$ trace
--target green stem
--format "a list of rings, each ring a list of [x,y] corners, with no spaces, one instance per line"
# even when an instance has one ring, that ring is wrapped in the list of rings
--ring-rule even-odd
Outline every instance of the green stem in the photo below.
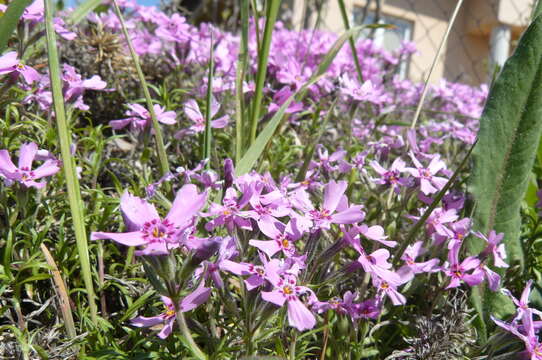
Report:
[[[47,48],[49,67],[51,88],[53,96],[53,102],[57,126],[64,172],[67,188],[68,197],[75,233],[75,235],[81,270],[87,294],[92,322],[97,326],[97,307],[95,301],[95,295],[90,264],[88,243],[84,220],[84,205],[81,198],[80,188],[76,172],[74,159],[71,154],[70,150],[71,142],[71,136],[66,117],[59,64],[59,59],[56,44],[56,36],[53,24],[53,14],[54,8],[51,0],[45,0],[45,17]]]
[[[198,346],[195,342],[192,336],[185,319],[183,313],[179,307],[178,302],[175,303],[176,309],[176,317],[181,333],[185,339],[189,348],[193,355],[198,359],[203,360],[207,360],[207,356]]]
[[[266,22],[264,30],[264,34],[261,47],[258,58],[258,68],[255,89],[255,95],[253,101],[253,108],[251,122],[250,145],[256,140],[258,122],[260,114],[263,95],[263,90],[267,69],[270,47],[274,25],[277,17],[281,1],[282,0],[270,0],[268,5]]]
[[[360,84],[363,83],[363,76],[360,64],[358,55],[356,49],[354,38],[353,35],[349,37],[349,42],[357,73]],[[341,15],[344,25],[346,31],[349,31],[351,27],[350,26],[349,20],[345,5],[344,0],[338,0],[339,6],[341,13]]]
[[[147,108],[152,119],[152,123],[155,137],[159,161],[160,170],[163,177],[169,170],[169,166],[166,153],[161,129],[154,110],[152,101],[145,78],[140,65],[139,58],[134,49],[131,39],[129,35],[121,12],[116,0],[113,0],[113,4],[129,49],[138,77],[140,83],[146,100]]]

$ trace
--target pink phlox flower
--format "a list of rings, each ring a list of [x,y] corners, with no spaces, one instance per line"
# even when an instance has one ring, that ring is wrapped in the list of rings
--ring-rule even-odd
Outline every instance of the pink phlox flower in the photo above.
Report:
[[[159,216],[154,206],[143,199],[132,195],[126,191],[121,198],[121,210],[128,232],[122,233],[92,232],[90,240],[109,239],[127,246],[144,246],[143,250],[137,250],[135,255],[167,255],[171,249],[181,246],[181,237],[184,233],[193,223],[194,218],[205,204],[207,197],[207,192],[198,193],[196,185],[186,184],[179,190],[168,214],[163,220]]]
[[[526,311],[530,311],[540,317],[542,317],[542,312],[536,309],[529,307],[529,297],[531,292],[531,288],[533,284],[533,280],[529,280],[526,285],[519,299],[517,299],[508,289],[502,288],[501,292],[506,295],[512,300],[516,307],[516,315],[513,321],[516,322],[523,318]]]
[[[206,120],[205,116],[201,112],[198,103],[193,99],[189,99],[184,105],[184,111],[186,115],[193,123],[189,128],[181,130],[175,134],[175,138],[179,139],[188,134],[195,134],[203,132],[205,129],[206,124]],[[229,121],[229,115],[225,115],[217,119],[211,121],[211,128],[223,128],[227,125]],[[220,109],[220,105],[213,96],[211,99],[211,118],[214,118]]]
[[[488,237],[480,232],[474,232],[473,234],[477,237],[483,240],[488,244],[481,254],[481,256],[487,256],[492,255],[494,261],[494,265],[497,267],[505,268],[510,266],[503,260],[506,258],[506,254],[505,245],[500,243],[504,237],[504,233],[495,234],[497,233],[493,230],[491,230]]]
[[[350,314],[352,319],[356,320],[361,319],[376,319],[380,316],[382,309],[382,303],[381,299],[377,297],[378,298],[371,298],[364,301],[358,304],[354,304],[350,310]]]
[[[410,156],[416,168],[406,168],[404,169],[419,181],[421,192],[426,195],[435,193],[442,189],[449,179],[441,177],[435,175],[445,168],[444,162],[440,160],[440,156],[436,156],[432,159],[427,167],[423,166],[411,151]]]
[[[81,75],[77,72],[75,68],[67,64],[63,64],[63,70],[62,79],[64,83],[64,94],[67,101],[73,101],[82,96],[85,90],[104,90],[107,84],[97,74],[88,79],[83,80]]]
[[[251,291],[256,288],[266,283],[267,274],[273,274],[277,273],[280,267],[279,260],[275,259],[268,261],[266,257],[260,252],[260,259],[263,265],[257,265],[245,262],[237,263],[227,259],[222,262],[221,268],[226,271],[228,271],[239,276],[248,276],[248,278],[244,280],[247,290]]]
[[[263,223],[271,224],[279,218],[289,215],[291,211],[287,203],[283,202],[280,192],[275,192],[264,194],[262,192],[265,186],[264,182],[259,182],[252,185],[253,187],[253,192],[249,202],[251,206],[250,210],[241,211],[242,216],[250,218],[256,221],[261,229]]]
[[[380,175],[380,179],[374,179],[375,182],[382,185],[391,186],[397,194],[400,192],[399,186],[407,186],[408,183],[405,178],[401,177],[401,173],[405,171],[406,166],[404,161],[400,158],[396,158],[388,170],[381,166],[378,162],[374,161],[374,160],[370,162],[371,167]]]
[[[417,258],[425,254],[427,251],[423,246],[423,241],[419,241],[409,246],[408,245],[400,259],[405,263],[398,272],[404,276],[402,277],[406,277],[409,272],[413,275],[409,278],[411,278],[416,274],[440,271],[439,263],[439,259],[434,258],[423,262],[416,262]]]
[[[301,65],[298,61],[292,58],[288,57],[286,60],[286,64],[279,69],[276,74],[276,78],[280,83],[288,85],[293,85],[295,90],[299,90],[307,81],[312,74],[312,71],[306,66]]]
[[[197,270],[195,275],[199,278],[200,272],[205,278],[209,278],[215,283],[216,287],[222,289],[224,286],[224,282],[220,275],[220,271],[228,271],[229,267],[226,261],[237,256],[238,254],[237,248],[235,242],[233,238],[229,236],[220,240],[220,246],[218,252],[217,258],[214,262],[208,261],[204,261],[201,267]]]
[[[335,152],[330,155],[327,149],[323,146],[319,146],[317,150],[318,157],[318,161],[311,161],[309,168],[311,170],[316,169],[320,169],[329,172],[335,171],[339,169],[339,162],[345,157],[347,153],[343,150],[339,150]]]
[[[36,158],[38,151],[38,145],[32,142],[28,143],[22,144],[19,151],[19,157],[17,166],[14,165],[7,150],[0,150],[0,174],[10,182],[18,182],[27,188],[32,187],[39,189],[43,188],[46,184],[46,181],[38,182],[36,180],[56,174],[60,169],[60,162],[55,158],[50,158],[45,160],[42,165],[33,170],[32,169],[32,164]]]
[[[376,85],[370,80],[365,81],[360,85],[357,80],[355,80],[344,74],[341,78],[341,82],[343,86],[340,89],[343,94],[348,96],[354,100],[364,102],[368,102],[372,103],[376,105],[381,105],[387,101],[388,95],[384,92],[383,92],[381,87]]]
[[[305,178],[306,179],[302,181],[297,183],[289,183],[288,188],[292,189],[296,189],[300,188],[304,190],[313,190],[321,188],[323,184],[319,181],[320,179],[320,174],[318,169],[312,169],[307,171]]]
[[[261,294],[263,300],[270,302],[281,307],[286,303],[287,307],[288,319],[290,326],[294,327],[300,331],[312,329],[316,324],[316,319],[314,315],[299,298],[308,293],[314,303],[314,292],[307,287],[303,286],[297,284],[297,277],[293,274],[285,272],[283,275],[273,274],[268,274],[267,278],[274,287],[272,291],[262,291]]]
[[[301,238],[303,234],[297,226],[297,218],[292,218],[290,222],[286,225],[278,221],[275,221],[271,223],[263,222],[259,224],[260,229],[265,235],[274,240],[261,241],[263,240],[250,240],[249,244],[257,248],[262,251],[270,257],[271,257],[281,250],[286,257],[290,257],[296,254],[295,242]]]
[[[345,315],[351,312],[354,305],[354,301],[358,296],[357,292],[353,293],[350,291],[346,291],[343,296],[343,298],[338,297],[334,297],[327,301],[317,301],[312,304],[311,308],[318,313],[321,314],[327,311],[332,310],[339,314]]]
[[[402,286],[402,281],[398,281],[396,282],[390,279],[384,280],[378,277],[372,277],[372,281],[373,285],[377,290],[378,295],[382,301],[384,297],[389,297],[392,302],[394,306],[402,305],[406,305],[406,300],[405,296],[400,293],[397,289],[401,284]]]
[[[357,229],[353,228],[347,231],[343,228],[342,231],[344,235],[344,240],[356,250],[360,255],[356,263],[363,268],[364,271],[374,277],[378,277],[383,280],[396,284],[401,282],[400,276],[396,273],[390,270],[392,268],[392,264],[388,262],[390,255],[389,251],[385,249],[378,249],[369,255],[361,244],[359,236],[359,232]]]
[[[76,33],[71,31],[66,28],[66,25],[63,19],[58,17],[54,17],[53,22],[54,28],[56,33],[64,39],[69,41],[73,40],[77,37]]]
[[[164,40],[169,41],[182,43],[190,40],[192,36],[191,35],[191,26],[186,22],[186,18],[180,15],[175,13],[169,18],[166,17],[159,19],[160,21],[156,30],[155,31],[156,36]]]
[[[212,203],[207,213],[201,215],[206,216],[217,216],[208,222],[205,227],[209,231],[211,231],[218,226],[225,225],[231,234],[236,226],[241,229],[252,230],[250,220],[241,215],[241,211],[245,206],[249,204],[250,199],[252,196],[253,187],[248,187],[241,197],[238,197],[237,191],[233,188],[227,188],[222,204]]]
[[[370,227],[364,224],[357,226],[352,227],[357,230],[359,234],[370,240],[378,242],[384,245],[392,248],[397,245],[397,241],[385,240],[389,237],[386,236],[383,228],[379,225],[371,226]]]
[[[27,84],[31,84],[37,81],[41,78],[40,74],[33,68],[29,66],[22,63],[19,59],[15,51],[12,51],[0,56],[0,75],[9,74],[15,78],[21,75]]]
[[[439,244],[443,242],[447,239],[449,239],[448,246],[448,250],[455,246],[462,243],[466,237],[470,234],[470,218],[463,218],[463,219],[453,222],[449,227],[452,233],[451,237],[450,235],[442,236],[439,240],[436,236],[436,244]]]
[[[332,223],[339,224],[353,224],[362,221],[366,215],[362,210],[362,206],[358,205],[349,206],[346,196],[344,194],[348,186],[347,181],[330,181],[324,188],[324,200],[320,209],[316,209],[310,204],[306,204],[313,208],[308,211],[308,218],[313,221],[314,226],[323,229],[329,229]]]
[[[450,278],[450,282],[446,289],[454,288],[460,286],[461,282],[465,282],[470,286],[474,286],[479,284],[485,279],[482,273],[475,271],[468,273],[468,271],[477,269],[481,262],[476,256],[470,256],[466,258],[460,263],[459,260],[459,251],[461,246],[458,245],[449,250],[448,255],[448,261],[444,264],[443,269],[446,275]]]
[[[165,307],[165,312],[153,317],[149,317],[139,316],[134,318],[130,321],[132,326],[141,327],[152,327],[160,324],[164,324],[161,330],[157,335],[163,339],[167,338],[172,332],[176,316],[176,311],[173,302],[169,297],[161,296],[161,299]],[[181,312],[187,312],[194,309],[208,300],[211,292],[211,288],[206,288],[202,282],[194,291],[183,298],[179,303],[179,308]]]
[[[539,341],[538,337],[536,333],[540,326],[539,322],[533,321],[533,309],[528,308],[523,312],[520,326],[515,319],[511,324],[497,319],[491,315],[491,319],[495,322],[496,325],[518,337],[525,343],[525,357],[521,358],[527,358],[531,360],[542,360],[542,345]]]
[[[275,93],[272,101],[269,105],[268,112],[271,113],[277,112],[280,107],[292,96],[293,92],[287,85]],[[293,114],[304,110],[303,102],[298,102],[292,101],[285,111],[288,114]]]
[[[113,129],[118,130],[130,125],[131,129],[135,131],[138,130],[142,130],[150,125],[152,121],[149,111],[144,107],[138,104],[128,104],[129,109],[124,113],[129,117],[122,119],[110,121],[110,125]],[[171,125],[176,123],[176,113],[173,111],[165,111],[165,109],[156,103],[153,107],[155,113],[158,121],[164,124]]]
[[[32,23],[40,22],[43,21],[44,17],[44,0],[35,0],[35,1],[31,3],[28,7],[25,8],[22,15],[23,20],[29,21]]]

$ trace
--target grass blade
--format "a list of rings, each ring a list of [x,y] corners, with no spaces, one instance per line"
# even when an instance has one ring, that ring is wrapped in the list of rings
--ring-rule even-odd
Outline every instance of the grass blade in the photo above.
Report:
[[[362,70],[360,64],[358,55],[356,49],[354,37],[353,35],[349,37],[349,42],[357,73],[360,84],[363,83],[363,77]],[[345,29],[346,31],[350,30],[350,25],[348,16],[345,5],[344,0],[338,0],[340,10]]]
[[[51,268],[54,283],[56,287],[55,290],[59,298],[60,302],[60,308],[68,336],[71,338],[75,338],[77,336],[72,313],[67,289],[65,283],[55,262],[51,254],[46,246],[42,243],[40,247],[48,264]]]
[[[7,46],[8,41],[17,25],[25,9],[33,0],[13,0],[8,6],[6,11],[0,18],[0,54],[4,51]]]
[[[162,132],[153,107],[153,104],[143,72],[142,72],[138,56],[134,49],[132,42],[127,30],[124,19],[116,0],[113,0],[115,11],[121,25],[122,30],[131,54],[132,60],[136,69],[137,75],[146,100],[147,108],[152,119],[152,123],[156,142],[160,170],[162,176],[169,172],[169,166],[163,140]]]
[[[97,325],[97,309],[95,301],[95,297],[90,264],[88,243],[84,220],[84,205],[82,201],[79,183],[76,172],[75,161],[70,152],[71,140],[71,136],[64,106],[64,100],[62,90],[60,67],[56,43],[56,36],[54,28],[52,12],[54,8],[51,0],[45,0],[45,19],[47,50],[50,79],[55,114],[63,164],[64,173],[66,181],[68,197],[75,233],[76,242],[78,251],[81,270],[87,293],[91,317],[94,324]]]
[[[256,77],[255,92],[253,100],[250,137],[250,144],[254,143],[256,137],[258,124],[261,108],[261,104],[263,96],[263,88],[265,84],[265,76],[266,78],[270,46],[274,27],[281,1],[279,0],[270,0],[268,4],[265,27],[260,51],[258,55],[258,68]]]
[[[449,21],[447,29],[441,41],[438,49],[426,78],[423,89],[411,126],[412,129],[416,127],[417,122],[421,113],[423,105],[429,89],[428,85],[434,70],[439,59],[443,51],[449,37],[452,28],[458,15],[464,0],[458,0],[455,8]]]
[[[73,25],[75,25],[81,22],[91,12],[97,7],[101,4],[102,0],[87,0],[82,3],[72,12],[68,18],[68,22]]]

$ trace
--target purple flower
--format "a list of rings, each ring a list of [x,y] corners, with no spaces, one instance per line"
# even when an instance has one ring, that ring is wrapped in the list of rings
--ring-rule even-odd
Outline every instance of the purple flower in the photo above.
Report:
[[[439,172],[446,167],[445,166],[444,162],[440,160],[439,156],[435,156],[427,167],[424,167],[420,162],[414,155],[413,153],[410,153],[411,158],[416,168],[406,168],[404,169],[414,177],[419,180],[420,184],[420,188],[423,194],[428,195],[432,194],[437,192],[444,187],[448,180],[446,178],[435,176]]]
[[[478,268],[480,261],[476,256],[469,256],[460,263],[458,257],[459,255],[460,245],[458,245],[449,250],[448,257],[448,262],[444,266],[445,274],[450,278],[450,282],[446,289],[448,289],[460,286],[462,280],[470,286],[474,286],[480,284],[484,278],[483,274],[475,271],[469,274],[468,271]]]
[[[332,181],[324,186],[324,200],[321,209],[316,209],[312,208],[309,212],[309,217],[313,222],[315,226],[324,229],[329,229],[332,223],[339,224],[353,224],[363,220],[365,213],[361,210],[362,206],[357,205],[349,207],[347,203],[346,196],[344,194],[348,186],[347,181],[340,181],[338,182]]]
[[[187,101],[184,105],[184,109],[186,116],[194,123],[187,129],[181,130],[175,134],[175,138],[179,139],[188,134],[195,134],[203,132],[205,130],[206,118],[201,112],[198,103],[192,99]],[[223,128],[227,125],[230,117],[226,115],[211,121],[211,128]],[[220,109],[220,105],[213,96],[211,99],[211,118],[214,118]]]
[[[396,158],[392,164],[389,170],[387,170],[374,160],[370,162],[371,167],[380,175],[380,179],[376,179],[375,182],[382,185],[386,185],[392,187],[396,193],[399,193],[399,185],[404,186],[408,184],[406,179],[400,176],[400,174],[405,171],[405,162],[400,158]]]
[[[487,242],[488,244],[487,246],[481,254],[483,256],[487,256],[492,255],[494,260],[494,265],[497,267],[505,268],[509,266],[504,260],[506,257],[505,245],[500,243],[504,237],[504,233],[496,234],[495,230],[491,230],[488,237],[479,232],[472,233],[477,237]]]
[[[130,125],[132,130],[142,130],[151,124],[152,119],[150,114],[146,108],[138,104],[128,104],[129,109],[125,114],[129,117],[122,119],[110,121],[110,124],[113,129],[118,130]],[[153,107],[155,113],[158,121],[164,124],[171,125],[176,123],[176,115],[174,111],[166,111],[159,105],[155,104]]]
[[[27,188],[32,187],[40,189],[46,185],[46,182],[36,182],[36,180],[53,175],[60,170],[59,161],[55,159],[46,159],[43,164],[32,171],[32,164],[36,157],[38,150],[37,144],[32,142],[21,145],[19,155],[18,166],[15,166],[12,161],[7,150],[0,150],[0,174],[8,180],[18,182]]]
[[[131,325],[138,327],[151,327],[160,324],[164,325],[162,329],[158,334],[158,337],[165,339],[171,334],[176,316],[175,306],[170,298],[165,296],[161,296],[161,299],[164,304],[166,311],[157,316],[151,317],[138,316],[131,320]],[[194,291],[183,298],[179,303],[178,307],[181,312],[187,312],[194,309],[208,300],[211,292],[211,288],[205,288],[203,282]]]
[[[209,208],[208,212],[201,215],[208,216],[218,216],[207,223],[205,227],[209,232],[218,226],[225,225],[229,232],[232,233],[235,227],[239,227],[241,229],[252,230],[252,226],[249,220],[242,216],[241,211],[249,202],[252,195],[252,191],[246,191],[242,197],[238,198],[237,191],[233,188],[227,189],[223,200],[223,204],[212,203]],[[251,190],[253,188],[247,188]]]
[[[271,274],[267,278],[275,288],[271,291],[267,292],[265,291],[261,292],[262,299],[282,307],[286,302],[288,309],[288,316],[289,324],[300,331],[311,329],[316,325],[316,319],[312,312],[303,304],[299,297],[306,293],[313,293],[310,289],[304,286],[297,285],[297,279],[295,275],[291,274],[285,274],[284,276],[280,276],[277,274]]]
[[[302,232],[297,227],[297,222],[295,218],[294,217],[286,226],[280,222],[276,221],[272,223],[261,223],[260,226],[261,231],[267,236],[273,239],[268,241],[254,240],[250,240],[249,244],[259,249],[271,257],[281,250],[285,256],[289,257],[296,254],[296,250],[294,242],[301,238]]]
[[[16,51],[12,51],[0,56],[0,75],[10,74],[16,78],[20,75],[22,75],[26,83],[30,84],[40,79],[40,74],[33,68],[29,66],[25,65],[19,60]]]
[[[136,251],[136,255],[163,255],[168,254],[170,249],[176,248],[181,245],[181,235],[192,223],[193,218],[205,204],[207,197],[207,192],[198,193],[196,185],[186,184],[179,190],[167,216],[161,220],[154,206],[146,201],[130,194],[126,190],[121,199],[121,210],[128,232],[122,233],[93,232],[90,240],[110,239],[126,246],[144,246],[143,250]]]
[[[407,272],[407,268],[412,274],[412,275],[422,273],[431,272],[435,272],[441,270],[438,266],[439,260],[435,258],[424,262],[415,262],[416,258],[426,253],[426,249],[423,248],[423,241],[419,241],[411,245],[408,246],[405,251],[401,258],[406,264],[398,271],[401,273]]]

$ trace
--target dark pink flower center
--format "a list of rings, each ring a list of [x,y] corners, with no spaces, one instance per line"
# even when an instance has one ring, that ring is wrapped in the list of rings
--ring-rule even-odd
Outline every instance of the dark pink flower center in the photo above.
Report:
[[[144,222],[142,230],[143,236],[147,242],[152,243],[158,243],[163,242],[170,243],[176,240],[174,236],[176,232],[175,226],[168,220],[166,219],[162,221],[157,219],[153,220],[145,223]]]

